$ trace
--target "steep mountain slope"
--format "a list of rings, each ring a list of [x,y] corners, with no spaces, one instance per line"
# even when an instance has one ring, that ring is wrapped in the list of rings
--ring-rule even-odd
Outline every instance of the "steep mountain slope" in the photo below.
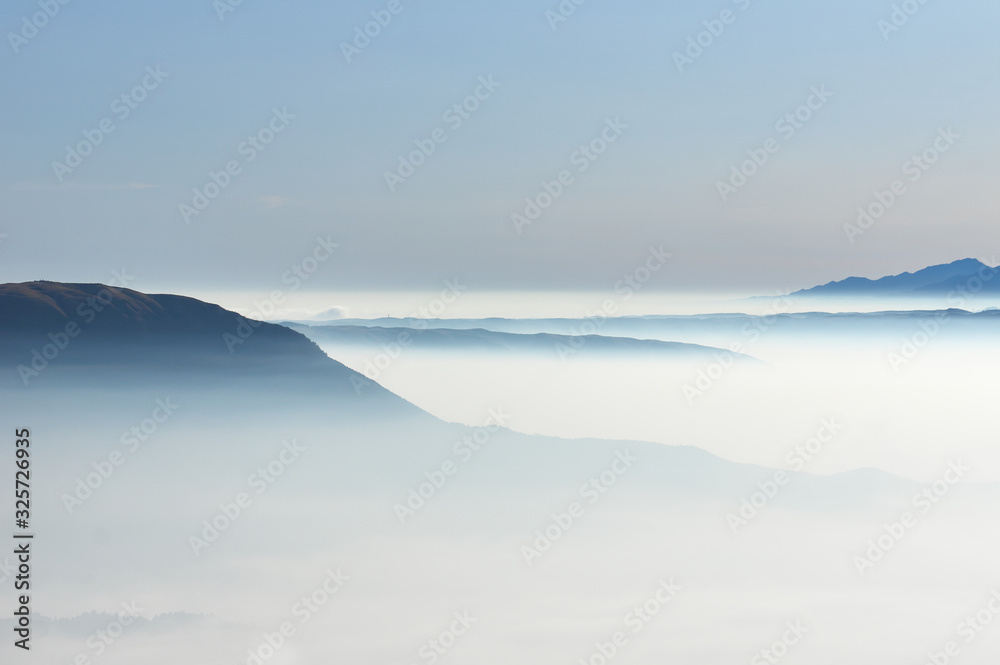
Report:
[[[177,295],[153,295],[97,284],[69,284],[41,281],[0,285],[0,388],[8,388],[10,400],[48,388],[92,387],[90,391],[153,388],[202,394],[217,393],[226,399],[260,403],[265,401],[290,408],[298,404],[350,411],[356,407],[421,414],[414,406],[331,358],[306,337],[286,327],[250,320],[216,305]]]

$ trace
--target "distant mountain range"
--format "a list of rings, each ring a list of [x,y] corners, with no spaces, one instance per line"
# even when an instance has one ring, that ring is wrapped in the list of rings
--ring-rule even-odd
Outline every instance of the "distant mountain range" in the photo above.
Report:
[[[578,350],[600,354],[631,355],[641,354],[648,359],[663,358],[698,360],[712,363],[720,353],[728,353],[724,349],[698,344],[593,334],[583,335],[500,332],[483,328],[397,327],[384,327],[376,325],[335,325],[325,326],[288,323],[290,327],[301,332],[317,343],[335,347],[360,345],[377,347],[398,344],[431,350],[490,352],[509,352],[540,354],[554,357]],[[741,361],[757,361],[752,356],[736,353],[731,355]]]
[[[51,422],[67,448],[91,445],[119,435],[131,423],[139,422],[156,399],[169,399],[182,407],[183,418],[171,423],[185,452],[167,461],[186,470],[172,472],[191,486],[189,460],[196,451],[214,464],[212,474],[221,473],[249,442],[299,436],[314,440],[317,459],[312,464],[325,486],[398,491],[427,470],[427,460],[446,459],[456,441],[471,431],[466,427],[441,421],[329,356],[303,334],[283,326],[251,321],[222,307],[178,295],[153,295],[97,284],[72,284],[38,281],[0,285],[0,404],[26,422]],[[548,489],[557,480],[576,482],[621,445],[612,441],[557,439],[525,435],[499,428],[504,443],[488,470],[499,488],[515,480],[519,489],[530,481]],[[691,447],[633,442],[644,463],[630,479],[661,492],[694,491],[715,495],[741,492],[761,478],[761,468],[728,462]],[[341,331],[317,326],[309,333],[379,345],[408,332],[416,345],[483,349],[548,350],[570,337],[556,334],[506,334],[480,330],[424,330],[349,327]],[[814,491],[819,505],[863,494],[901,482],[880,473],[861,471],[837,477],[801,479],[799,502],[812,501],[800,492]],[[595,350],[687,355],[714,362],[717,349],[705,345],[589,335],[585,346]],[[635,318],[624,322],[653,322],[657,319]],[[214,476],[205,487],[215,488]]]
[[[990,267],[978,260],[967,258],[950,263],[932,266],[911,273],[907,272],[874,280],[861,277],[853,277],[794,292],[791,296],[897,296],[901,295],[924,296],[945,296],[964,291],[970,293],[1000,293],[1000,269]]]
[[[51,441],[68,449],[100,445],[143,417],[152,404],[176,404],[184,415],[169,423],[175,455],[158,463],[188,488],[216,492],[217,477],[229,472],[229,465],[263,442],[299,437],[309,441],[315,487],[379,492],[380,499],[426,473],[428,460],[448,459],[456,442],[478,430],[440,420],[325,354],[313,341],[289,327],[249,321],[235,312],[185,296],[148,294],[99,284],[72,284],[40,281],[0,285],[0,403],[23,422],[44,422]],[[491,436],[503,441],[476,486],[506,487],[514,481],[519,492],[531,484],[544,488],[586,477],[599,461],[612,458],[622,443],[595,439],[567,440],[520,434],[501,427]],[[693,447],[630,442],[630,448],[642,454],[643,468],[631,477],[656,492],[696,492],[718,496],[750,485],[761,476],[762,468],[728,462]],[[483,330],[424,330],[351,327],[341,331],[318,327],[309,332],[367,344],[391,342],[404,332],[413,335],[415,345],[481,349],[550,350],[568,336],[499,334]],[[699,345],[588,336],[587,348],[656,354],[688,354],[714,360],[715,349]],[[801,480],[820,496],[837,498],[840,485],[868,482],[870,490],[900,481],[881,474],[869,483],[861,471],[848,478]],[[152,483],[149,488],[167,496],[176,491],[170,483]],[[192,478],[193,470],[212,469],[200,486]],[[231,340],[253,330],[240,344]]]

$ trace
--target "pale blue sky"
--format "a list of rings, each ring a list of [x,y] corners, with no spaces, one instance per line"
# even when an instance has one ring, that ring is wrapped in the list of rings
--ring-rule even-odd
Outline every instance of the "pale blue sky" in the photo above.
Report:
[[[588,0],[553,31],[546,16],[558,0],[469,3],[401,0],[402,11],[348,64],[340,49],[388,0],[325,3],[244,1],[220,21],[211,1],[68,3],[15,53],[9,38],[40,5],[12,0],[1,11],[0,80],[6,95],[0,145],[0,280],[108,281],[112,269],[126,266],[144,290],[280,288],[282,273],[311,253],[317,236],[331,236],[342,248],[310,279],[307,289],[431,289],[456,276],[478,289],[607,289],[642,262],[650,246],[664,245],[675,257],[654,288],[794,289],[857,273],[873,276],[971,256],[988,260],[1000,247],[996,153],[1000,152],[1000,44],[995,35],[1000,6],[985,0],[929,1],[886,41],[877,24],[893,13],[893,2],[849,0],[833,4],[754,0],[674,3]],[[910,156],[929,147],[944,126],[962,136],[853,246],[842,232],[876,191],[888,188]],[[716,183],[775,132],[775,122],[807,100],[811,87],[825,85],[834,95],[728,202],[721,201]],[[574,172],[574,182],[535,223],[516,234],[510,218],[565,168]],[[113,118],[116,130],[59,183],[51,165],[104,118]],[[178,208],[232,159],[242,170],[208,208],[186,225]],[[383,174],[440,126],[449,138],[393,193]],[[671,56],[726,8],[736,18],[682,74]],[[618,118],[629,127],[584,173],[571,164],[577,146],[599,136],[607,118]],[[491,75],[502,85],[456,130],[441,116]],[[268,125],[275,107],[297,117],[249,164],[240,142]],[[141,81],[150,65],[170,75],[121,121],[111,104]]]

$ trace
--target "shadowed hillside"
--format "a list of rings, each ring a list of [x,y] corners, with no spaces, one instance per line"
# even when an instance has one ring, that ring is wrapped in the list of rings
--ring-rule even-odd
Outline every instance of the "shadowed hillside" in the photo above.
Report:
[[[334,360],[303,335],[282,326],[250,320],[218,306],[187,297],[172,295],[153,295],[97,284],[68,284],[40,281],[0,285],[0,383],[14,390],[88,386],[93,390],[134,386],[137,390],[153,386],[218,393],[250,400],[268,400],[276,404],[308,398],[310,404],[320,403],[348,409],[363,405],[420,413],[412,405]]]

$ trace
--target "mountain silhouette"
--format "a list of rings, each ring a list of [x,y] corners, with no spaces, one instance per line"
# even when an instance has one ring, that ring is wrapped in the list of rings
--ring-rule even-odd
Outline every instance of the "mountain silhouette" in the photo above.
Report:
[[[148,295],[133,290],[96,284],[68,284],[44,281],[0,285],[0,338],[4,343],[0,353],[0,361],[9,361],[46,345],[55,346],[66,360],[85,362],[112,363],[119,360],[155,362],[158,358],[156,351],[170,348],[169,362],[197,361],[228,365],[246,364],[253,361],[272,360],[303,364],[324,363],[330,359],[311,341],[285,327],[246,319],[219,306],[177,295]]]
[[[880,296],[910,294],[908,295],[943,295],[959,290],[963,287],[974,292],[1000,292],[1000,281],[997,268],[992,268],[976,259],[966,258],[949,263],[931,266],[911,273],[907,272],[873,280],[861,277],[853,277],[794,292],[792,296],[812,295],[829,296],[844,296],[865,295]]]
[[[7,385],[37,388],[85,384],[95,386],[168,384],[178,391],[190,387],[223,391],[234,396],[253,390],[282,401],[315,397],[321,402],[335,396],[338,404],[361,403],[417,410],[409,403],[325,354],[317,345],[301,334],[284,326],[250,320],[224,308],[189,297],[165,294],[152,295],[100,284],[76,284],[38,281],[0,285],[0,381]]]
[[[318,343],[349,346],[356,345],[384,346],[401,343],[429,350],[437,349],[458,352],[463,351],[555,355],[577,349],[604,355],[613,354],[619,356],[642,354],[648,358],[664,358],[698,360],[712,363],[720,353],[728,353],[740,361],[757,362],[756,358],[745,354],[729,352],[721,348],[697,344],[592,334],[586,335],[570,335],[543,333],[526,334],[494,331],[482,328],[421,328],[350,325],[308,325],[289,323],[289,327],[302,333]]]

